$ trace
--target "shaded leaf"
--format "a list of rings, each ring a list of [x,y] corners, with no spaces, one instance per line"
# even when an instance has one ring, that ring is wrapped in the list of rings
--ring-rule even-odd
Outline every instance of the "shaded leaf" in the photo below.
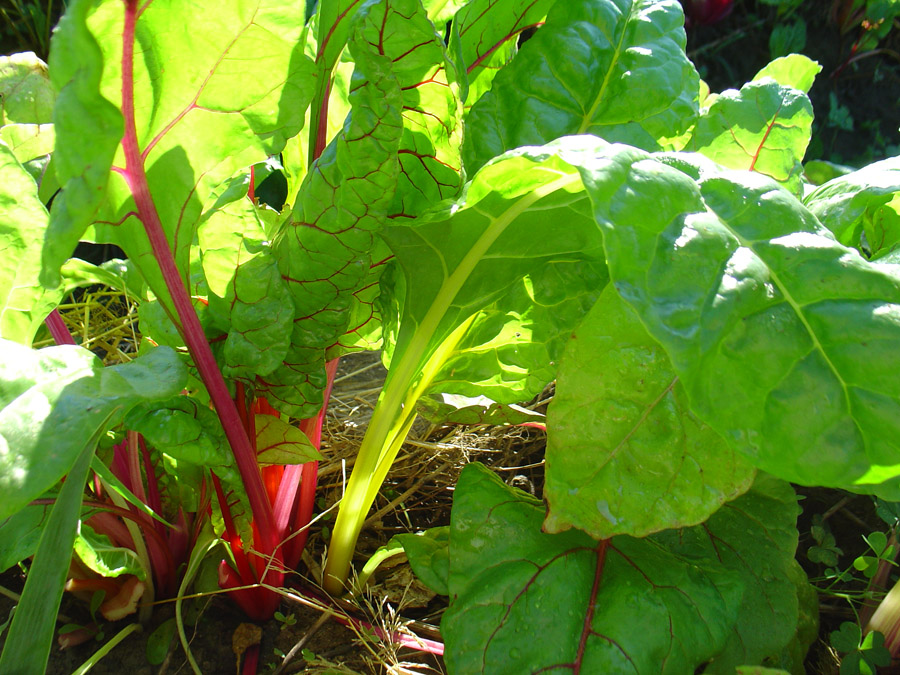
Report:
[[[116,412],[114,407],[105,418],[95,420],[95,428],[67,467],[67,479],[62,485],[45,526],[6,640],[0,659],[0,672],[25,672],[38,674],[45,672],[71,557],[85,484],[94,452],[100,437]]]
[[[418,402],[418,413],[433,424],[445,423],[450,424],[475,425],[484,424],[498,425],[532,423],[542,423],[544,418],[543,414],[512,404],[503,404],[493,401],[485,396],[469,397],[454,394],[424,395]]]
[[[513,285],[505,295],[476,315],[469,329],[434,380],[430,391],[468,395],[485,395],[502,403],[509,403],[531,399],[538,394],[555,378],[559,361],[572,330],[580,318],[589,310],[608,281],[608,273],[603,260],[578,261],[547,262]]]
[[[506,485],[481,465],[471,464],[464,469],[456,489],[451,520],[449,589],[452,603],[442,619],[447,665],[453,673],[531,672],[556,669],[576,673],[687,673],[710,661],[730,662],[736,637],[744,638],[749,661],[758,662],[778,642],[780,648],[792,638],[797,622],[797,593],[782,593],[763,615],[772,622],[763,636],[737,632],[738,621],[748,618],[741,606],[761,591],[758,584],[792,564],[796,537],[795,522],[797,510],[794,495],[786,484],[769,479],[713,516],[705,526],[671,532],[670,537],[637,539],[624,536],[598,542],[577,531],[546,535],[540,529],[545,509],[539,501]]]
[[[48,517],[50,506],[28,506],[23,508],[0,523],[0,570],[5,571],[19,562],[31,557],[35,552]]]
[[[395,539],[402,545],[414,573],[427,587],[436,593],[445,596],[449,594],[448,583],[450,562],[449,557],[449,550],[450,526],[442,526],[417,534],[405,534],[395,535]]]

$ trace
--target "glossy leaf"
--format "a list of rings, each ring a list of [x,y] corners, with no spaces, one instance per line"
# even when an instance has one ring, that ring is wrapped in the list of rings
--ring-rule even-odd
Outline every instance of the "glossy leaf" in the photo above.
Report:
[[[62,290],[58,288],[46,289],[40,283],[40,253],[47,230],[47,211],[38,198],[35,183],[6,146],[0,142],[0,244],[1,259],[17,262],[0,267],[0,337],[29,346],[44,319],[62,298]]]
[[[600,539],[623,533],[635,536],[702,523],[725,502],[748,490],[756,473],[751,464],[691,413],[686,394],[663,348],[649,335],[633,311],[620,298],[613,287],[608,287],[572,336],[561,363],[554,399],[548,411],[548,438],[545,492],[550,511],[543,526],[546,532],[558,532],[574,526]]]
[[[699,152],[726,167],[759,172],[783,184],[796,195],[801,195],[802,160],[810,140],[813,115],[811,103],[805,93],[766,78],[745,84],[739,91],[732,89],[722,92],[702,114],[693,133],[688,149]]]
[[[281,464],[300,464],[308,462],[321,460],[322,456],[311,443],[308,438],[300,429],[285,422],[279,418],[271,415],[259,414],[255,416],[257,457],[260,464],[264,465]]]
[[[695,120],[700,79],[684,52],[685,39],[681,6],[673,0],[593,0],[579,3],[557,2],[550,11],[545,24],[522,48],[514,60],[495,77],[491,90],[469,111],[463,157],[467,171],[471,174],[495,156],[518,146],[542,144],[566,135],[586,133],[652,150],[669,149],[668,139],[683,135]]]
[[[767,77],[773,79],[778,83],[784,86],[793,88],[808,94],[814,82],[816,75],[821,72],[822,68],[818,63],[801,54],[792,54],[775,59],[761,70],[754,76],[753,81],[759,81]]]
[[[0,57],[0,126],[19,123],[38,124],[47,124],[51,122],[54,102],[56,95],[48,73],[47,65],[32,52],[27,52]]]
[[[49,61],[52,82],[58,93],[53,119],[57,145],[54,155],[54,167],[57,178],[66,190],[55,197],[48,235],[44,240],[41,279],[45,286],[58,285],[58,272],[97,215],[106,195],[110,168],[123,134],[123,121],[120,111],[100,92],[104,69],[104,57],[97,40],[87,26],[87,18],[102,0],[75,0],[69,4],[54,33]]]
[[[122,414],[140,402],[166,398],[181,390],[186,379],[186,369],[175,353],[166,348],[158,348],[126,364],[104,368],[98,358],[86,350],[75,347],[54,347],[36,351],[2,339],[0,347],[0,490],[4,495],[0,508],[0,518],[7,517],[54,485],[70,468],[90,437],[117,411],[112,423],[121,419]]]
[[[450,672],[480,673],[554,671],[578,673],[689,673],[711,660],[728,672],[741,663],[756,662],[788,643],[797,625],[797,591],[773,585],[765,599],[755,600],[765,582],[794,562],[796,504],[792,491],[786,484],[767,478],[748,494],[723,508],[704,526],[672,532],[667,538],[635,539],[623,536],[599,542],[576,530],[554,535],[540,532],[544,509],[539,501],[504,484],[480,464],[466,466],[456,488],[451,519],[449,589],[452,601],[441,622]],[[754,619],[771,622],[755,635],[735,627],[752,613]],[[734,641],[744,639],[746,660],[733,665]]]
[[[471,326],[434,379],[430,389],[434,393],[454,393],[469,396],[485,395],[502,403],[511,403],[527,400],[537,395],[555,378],[559,361],[572,330],[580,318],[589,310],[608,281],[606,266],[602,260],[583,261],[564,260],[545,264],[513,285],[506,294],[475,316]]]
[[[900,158],[890,158],[867,166],[862,169],[835,178],[820,186],[804,199],[804,203],[823,225],[829,229],[842,244],[855,248],[870,258],[877,258],[893,249],[900,240]]]
[[[390,59],[392,71],[400,87],[402,98],[403,129],[399,150],[400,171],[395,196],[389,211],[393,218],[413,218],[443,199],[455,197],[461,186],[462,105],[459,96],[456,68],[447,56],[444,42],[425,13],[420,0],[393,0],[385,6],[383,20],[374,15],[371,19],[383,25],[382,31],[394,38],[383,40],[384,55]]]
[[[760,468],[797,483],[836,486],[900,497],[900,452],[894,431],[900,415],[900,393],[892,376],[900,339],[900,279],[892,267],[867,263],[858,253],[839,244],[797,200],[769,180],[754,173],[724,171],[709,163],[696,166],[686,159],[667,158],[687,174],[632,149],[612,148],[583,172],[604,239],[612,279],[623,298],[635,308],[652,337],[664,346],[687,392],[693,412]],[[871,363],[881,364],[876,374]]]
[[[467,111],[489,90],[498,71],[510,61],[517,51],[517,43],[523,31],[537,28],[542,24],[555,0],[533,0],[527,3],[522,3],[515,0],[472,0],[459,10],[453,20],[449,43],[450,51],[459,62],[460,72],[464,73],[465,91],[465,107]]]
[[[138,156],[130,166],[126,163],[125,145],[117,148],[111,171],[97,181],[101,188],[108,183],[105,207],[92,236],[121,246],[139,269],[158,298],[167,306],[168,293],[141,222],[138,220],[132,187],[143,183],[137,173],[145,173],[154,207],[157,212],[177,265],[186,280],[189,270],[189,251],[204,202],[214,187],[249,165],[279,152],[287,139],[301,130],[304,112],[313,92],[313,65],[301,51],[302,7],[293,2],[201,3],[155,2],[137,11],[124,12],[122,2],[89,3],[99,5],[87,18],[70,12],[72,21],[59,30],[70,39],[97,40],[103,55],[95,61],[102,69],[99,92],[84,92],[77,101],[78,106],[99,105],[101,95],[113,104],[111,115],[119,116],[124,91],[134,90],[135,135],[130,137],[128,151]],[[64,142],[67,161],[84,165],[89,149],[84,146],[91,138],[70,138]],[[216,29],[206,32],[202,42],[193,39],[192,27],[198,15],[215,17]],[[79,121],[83,113],[60,95],[56,117],[74,118]],[[134,12],[136,22],[133,41],[125,29],[124,17]],[[130,49],[135,51],[132,77],[124,66]],[[81,49],[68,54],[78,69]],[[71,193],[71,180],[66,174],[65,193]],[[152,45],[152,49],[135,49],[135,43]],[[54,217],[53,225],[64,225]]]
[[[126,427],[143,435],[148,444],[176,459],[221,471],[221,467],[233,466],[233,461],[226,440],[214,412],[190,396],[178,395],[163,401],[136,406],[125,419]]]
[[[282,412],[301,417],[314,414],[321,402],[321,388],[308,386],[316,378],[321,386],[325,352],[347,328],[351,294],[362,286],[368,272],[374,233],[382,226],[394,193],[399,168],[396,154],[402,129],[400,91],[386,58],[382,56],[386,37],[380,30],[385,14],[374,4],[359,19],[361,23],[349,46],[357,64],[351,95],[352,110],[342,131],[310,169],[301,188],[291,219],[275,239],[274,252],[295,304],[292,344],[283,366],[264,378],[262,389],[272,404]]]

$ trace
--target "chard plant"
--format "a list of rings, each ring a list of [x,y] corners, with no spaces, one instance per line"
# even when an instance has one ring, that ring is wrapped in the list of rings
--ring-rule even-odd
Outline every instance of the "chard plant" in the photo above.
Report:
[[[819,68],[803,56],[776,60],[740,89],[710,95],[686,56],[682,6],[675,0],[506,1],[342,0],[318,4],[311,16],[294,0],[180,3],[168,0],[73,0],[54,36],[48,70],[19,56],[20,98],[4,97],[1,155],[3,250],[23,262],[2,270],[0,461],[5,527],[53,503],[36,548],[4,551],[4,562],[35,555],[0,665],[43,671],[89,474],[111,486],[91,490],[138,512],[145,529],[176,513],[210,514],[228,545],[219,581],[254,620],[272,617],[287,572],[297,566],[312,514],[322,420],[340,355],[380,347],[389,372],[342,498],[321,583],[332,595],[346,592],[359,530],[421,406],[436,394],[486,396],[501,406],[529,399],[555,379],[557,392],[549,412],[544,502],[507,486],[477,464],[465,469],[456,488],[450,528],[401,540],[416,573],[451,599],[442,624],[450,672],[723,673],[760,665],[799,673],[816,625],[815,596],[795,560],[797,501],[788,482],[844,488],[896,500],[900,494],[899,397],[892,366],[900,353],[897,160],[886,160],[813,188],[803,176],[813,114],[807,93]],[[116,243],[129,257],[122,283],[140,295],[141,348],[132,363],[106,368],[77,345],[31,350],[42,321],[64,342],[54,308],[71,285],[103,276],[68,258],[79,240]],[[278,212],[255,199],[260,180],[274,170],[286,178],[287,205]],[[124,444],[110,454],[94,450],[109,434]],[[51,97],[52,119],[33,105],[38,93]],[[137,568],[164,586],[152,561]]]

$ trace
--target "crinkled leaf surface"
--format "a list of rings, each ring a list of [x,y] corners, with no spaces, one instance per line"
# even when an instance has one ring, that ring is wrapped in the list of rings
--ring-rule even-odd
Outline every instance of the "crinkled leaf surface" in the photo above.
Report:
[[[54,485],[69,469],[92,435],[118,410],[117,417],[142,401],[166,398],[180,391],[186,380],[186,369],[175,353],[167,348],[158,348],[126,364],[104,368],[96,356],[78,347],[52,347],[37,351],[5,340],[0,341],[0,487],[4,497],[0,505],[0,518],[7,517]]]
[[[208,298],[210,321],[227,335],[222,346],[222,374],[228,377],[243,377],[252,381],[257,375],[267,375],[281,365],[289,347],[294,316],[294,305],[269,244],[259,209],[246,198],[246,186],[244,182],[239,198],[218,208],[210,209],[198,228],[201,261],[209,292]]]
[[[223,431],[214,412],[191,397],[179,395],[156,403],[147,403],[137,406],[130,412],[125,421],[128,428],[142,434],[150,445],[174,458],[219,471],[221,467],[234,465]]]
[[[668,148],[664,140],[682,135],[696,119],[699,77],[684,52],[685,38],[681,5],[673,0],[591,0],[584,2],[556,2],[550,11],[545,24],[522,48],[513,61],[494,78],[491,90],[469,111],[463,157],[466,169],[471,174],[496,155],[520,146],[545,143],[565,135],[587,133],[653,150]]]
[[[399,168],[396,154],[402,129],[400,91],[388,60],[382,55],[395,32],[381,33],[382,21],[399,21],[391,3],[368,6],[358,18],[360,23],[349,45],[357,66],[351,86],[351,111],[344,128],[311,167],[302,184],[291,220],[274,240],[274,252],[295,304],[292,344],[284,363],[260,384],[273,406],[283,412],[300,417],[312,415],[321,401],[325,349],[333,345],[348,327],[353,292],[359,290],[367,276],[375,231],[381,227],[394,194]]]
[[[46,289],[40,284],[40,253],[47,228],[47,212],[37,195],[37,188],[32,178],[18,162],[8,147],[0,141],[0,257],[9,263],[0,267],[0,337],[29,345],[43,320],[62,298],[62,290],[58,288]]]
[[[705,525],[671,533],[670,537],[637,539],[624,536],[599,542],[576,530],[558,534],[541,533],[544,508],[539,501],[506,485],[480,464],[466,466],[456,487],[451,518],[449,590],[452,602],[442,621],[448,669],[461,673],[538,672],[684,674],[715,658],[731,663],[735,639],[744,639],[746,662],[760,662],[777,642],[779,650],[793,635],[797,621],[797,593],[773,586],[771,595],[752,607],[769,623],[762,636],[738,631],[738,621],[748,619],[744,605],[761,592],[760,586],[792,564],[796,539],[795,521],[797,510],[794,495],[787,484],[767,478],[756,489],[717,512]]]
[[[138,173],[145,173],[154,206],[184,279],[188,277],[189,251],[204,201],[216,185],[248,166],[280,151],[287,139],[299,132],[313,89],[313,67],[302,48],[303,13],[300,4],[283,0],[247,0],[222,4],[208,0],[191,3],[157,0],[140,8],[131,0],[75,3],[92,7],[73,13],[60,31],[75,74],[53,74],[54,80],[76,89],[94,68],[103,73],[96,89],[81,88],[71,100],[60,95],[56,111],[57,119],[71,118],[81,123],[84,108],[104,104],[114,119],[127,101],[122,95],[133,87],[136,137],[125,137],[128,143],[136,143],[140,166],[126,166],[124,146],[117,148],[113,162],[98,163],[95,187],[106,188],[106,203],[92,236],[121,246],[165,305],[169,298],[141,222],[137,218],[132,187],[143,183]],[[57,132],[68,170],[62,174],[66,194],[78,180],[82,168],[97,150],[88,146],[92,136],[64,138],[58,121]],[[52,224],[64,244],[80,237],[83,231],[54,214]],[[133,78],[124,66],[130,50],[134,51]],[[132,34],[124,17],[133,16],[136,23]],[[95,47],[82,56],[91,41],[99,43],[100,55]],[[210,18],[198,25],[197,16]],[[70,249],[55,253],[68,257]]]
[[[462,106],[459,96],[456,68],[448,58],[443,40],[427,16],[419,0],[392,0],[387,6],[382,30],[393,39],[383,39],[384,53],[392,62],[392,70],[401,89],[403,128],[399,151],[400,174],[390,212],[392,217],[413,218],[437,202],[458,195],[461,184]]]
[[[49,124],[52,120],[53,107],[56,95],[48,73],[47,65],[31,51],[0,57],[0,126],[17,123],[40,124]]]
[[[425,366],[438,349],[442,349],[441,362],[453,354],[444,341],[474,315],[506,295],[525,276],[553,266],[592,264],[603,260],[599,233],[591,219],[585,216],[585,193],[573,168],[541,149],[525,149],[513,152],[484,168],[473,180],[463,198],[449,209],[433,213],[430,220],[421,219],[414,227],[388,227],[384,234],[406,276],[405,294],[388,380],[398,377],[419,380]],[[582,306],[577,301],[569,306],[567,315],[553,317],[554,327],[546,332],[552,335],[565,323],[573,327],[582,316]],[[606,277],[595,273],[593,277],[601,288]],[[555,226],[562,218],[569,224],[564,230]],[[403,359],[405,365],[395,368],[398,357]],[[469,396],[482,392],[460,391]]]
[[[844,245],[856,248],[869,257],[876,257],[891,250],[900,240],[900,158],[895,157],[871,164],[859,170],[833,179],[818,187],[804,199],[805,205],[835,236]]]
[[[687,174],[633,149],[610,147],[582,170],[602,230],[611,276],[620,294],[637,312],[653,338],[664,346],[687,392],[692,410],[760,468],[793,482],[846,487],[900,498],[900,450],[897,424],[900,419],[900,390],[893,375],[900,363],[900,281],[895,266],[869,264],[857,252],[840,245],[790,193],[758,174],[722,170],[711,163],[691,167],[691,160],[667,158]]]
[[[320,454],[301,430],[272,415],[257,414],[255,418],[257,458],[260,464],[299,464],[323,459]]]
[[[527,400],[537,395],[556,375],[559,361],[572,330],[579,318],[589,310],[609,280],[604,260],[575,261],[563,260],[548,263],[537,268],[530,274],[514,284],[504,296],[476,315],[470,328],[434,379],[430,391],[468,395],[485,395],[503,403]]]
[[[459,10],[453,19],[449,45],[450,52],[457,59],[466,86],[465,107],[467,111],[488,91],[498,71],[510,61],[517,51],[517,42],[521,33],[530,28],[535,28],[542,24],[555,0],[533,0],[525,4],[517,0],[472,0]]]
[[[779,83],[768,77],[747,83],[739,91],[732,89],[721,93],[701,116],[693,133],[688,149],[699,152],[726,167],[759,172],[783,184],[796,195],[801,195],[802,160],[810,140],[813,115],[811,103],[804,92]]]
[[[690,412],[687,396],[663,348],[649,335],[634,313],[610,285],[571,337],[560,367],[554,399],[548,411],[548,439],[545,496],[550,508],[543,529],[555,533],[574,526],[600,539],[623,533],[641,537],[657,531],[702,523],[726,501],[748,490],[756,473],[751,464]]]

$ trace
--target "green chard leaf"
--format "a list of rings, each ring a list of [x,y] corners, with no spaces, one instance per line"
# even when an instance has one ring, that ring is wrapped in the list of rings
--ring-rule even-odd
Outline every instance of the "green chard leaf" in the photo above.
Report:
[[[56,93],[50,80],[47,65],[30,52],[0,57],[0,139],[7,144],[19,162],[24,163],[47,155],[53,150],[55,138],[52,122],[53,109]]]
[[[269,213],[254,205],[247,197],[248,179],[228,182],[238,188],[236,195],[221,195],[225,200],[237,198],[207,210],[198,228],[198,239],[204,276],[209,291],[208,306],[211,324],[227,334],[221,349],[222,373],[227,377],[242,377],[252,382],[257,375],[266,376],[282,364],[289,348],[294,314],[293,302],[270,247],[263,218]]]
[[[32,556],[37,549],[43,530],[48,518],[51,506],[46,505],[28,505],[0,523],[0,571],[5,571],[19,562]]]
[[[611,147],[582,171],[604,239],[611,277],[619,293],[637,312],[650,334],[665,348],[688,395],[692,411],[758,467],[793,482],[871,492],[893,499],[900,497],[900,451],[897,426],[900,415],[900,391],[893,375],[900,348],[900,276],[894,266],[870,264],[855,251],[839,244],[791,194],[759,174],[727,171],[709,162],[664,156],[659,161],[636,149]]]
[[[146,576],[146,571],[142,566],[139,558],[133,549],[113,546],[108,536],[96,533],[91,527],[82,522],[74,542],[74,551],[85,565],[90,569],[104,577],[116,577],[126,574],[132,574],[143,580]]]
[[[95,220],[91,238],[120,245],[147,280],[156,297],[171,311],[168,293],[136,209],[132,185],[142,182],[135,172],[146,174],[153,206],[157,212],[183,279],[189,279],[190,252],[204,203],[215,187],[241,170],[282,150],[287,139],[299,133],[314,86],[313,66],[302,50],[303,7],[288,0],[218,3],[208,0],[187,4],[170,0],[154,2],[136,12],[133,41],[125,29],[125,4],[115,1],[84,0],[76,3],[59,29],[60,61],[67,59],[73,63],[57,72],[51,55],[52,75],[62,88],[56,110],[57,134],[64,152],[63,198],[92,188],[91,206],[72,204],[79,218],[51,215],[51,229],[66,241],[66,249],[55,252],[67,258],[86,225]],[[133,91],[137,146],[127,148],[138,156],[135,165],[127,165],[119,110],[126,102],[122,91]],[[62,121],[80,129],[88,107],[92,111],[100,105],[109,119],[97,147],[90,133],[63,137]],[[216,18],[201,43],[194,39],[193,26],[198,15]],[[98,217],[83,218],[105,197]],[[81,176],[85,163],[92,167],[89,181]],[[133,49],[133,76],[129,72],[127,54]],[[53,262],[45,249],[45,265],[49,271]],[[73,96],[64,97],[67,86],[73,90]],[[85,72],[94,75],[89,84]]]
[[[435,378],[429,391],[473,396],[485,395],[502,403],[511,403],[529,399],[537,395],[556,375],[558,364],[572,329],[597,299],[598,293],[609,281],[604,260],[564,260],[548,262],[514,284],[505,295],[475,316],[470,327]]]
[[[352,109],[341,132],[314,163],[303,181],[292,216],[275,238],[272,248],[295,305],[291,346],[283,364],[259,381],[259,389],[279,411],[302,418],[315,413],[320,405],[325,352],[347,330],[352,313],[353,293],[362,288],[368,277],[375,232],[382,226],[393,198],[399,171],[397,152],[402,130],[401,93],[389,61],[383,54],[388,50],[385,41],[391,39],[397,32],[384,33],[381,26],[400,19],[392,3],[366,5],[349,46],[356,63],[350,97]]]
[[[702,523],[726,501],[748,490],[756,472],[745,458],[731,449],[724,439],[690,413],[686,392],[662,347],[649,335],[635,314],[610,285],[572,336],[560,367],[555,396],[548,412],[547,470],[544,495],[550,509],[543,528],[549,533],[576,527],[600,539],[623,533],[638,537],[662,530]]]
[[[394,537],[402,546],[407,556],[414,573],[425,585],[438,594],[449,595],[448,583],[450,562],[449,557],[450,526],[441,526],[416,534],[399,534]]]
[[[299,464],[323,459],[321,454],[317,451],[303,431],[275,416],[263,414],[257,414],[255,418],[257,458],[260,465],[272,465]]]
[[[861,169],[833,179],[818,187],[804,199],[804,203],[823,225],[829,229],[842,244],[855,248],[870,258],[877,258],[891,251],[900,241],[900,158],[895,157],[871,164]]]
[[[465,85],[465,110],[467,111],[489,90],[497,72],[509,62],[517,52],[518,39],[523,31],[537,28],[543,23],[549,9],[556,0],[534,0],[525,5],[517,0],[472,0],[459,10],[453,18],[449,44],[450,51],[458,61],[459,71],[466,76],[462,79]]]
[[[36,124],[47,124],[51,122],[56,94],[51,83],[47,65],[31,51],[0,57],[0,126],[19,123]]]
[[[417,382],[423,392],[430,388],[430,380],[440,378],[440,385],[448,392],[475,396],[483,393],[501,402],[522,399],[501,390],[514,380],[528,379],[521,357],[498,375],[496,372],[497,354],[503,354],[502,344],[484,347],[489,365],[481,368],[483,377],[476,379],[476,385],[468,385],[464,374],[459,377],[459,386],[447,386],[454,375],[447,369],[459,353],[457,365],[479,371],[478,355],[466,352],[484,344],[484,338],[497,336],[500,343],[510,318],[504,315],[534,310],[533,313],[512,318],[529,325],[527,340],[537,343],[537,355],[553,354],[552,342],[561,335],[568,335],[590,306],[590,296],[599,292],[607,281],[599,234],[591,218],[585,213],[585,195],[576,170],[543,149],[522,149],[507,154],[484,168],[469,185],[461,200],[447,209],[429,214],[410,227],[387,227],[385,235],[406,278],[399,288],[406,296],[397,303],[401,307],[398,328],[392,336],[392,364],[402,357],[406,366],[390,369],[388,381],[411,374],[430,373]],[[513,307],[498,307],[500,321],[493,321],[493,311],[479,317],[478,314],[504,299],[528,276],[532,278],[545,274],[552,279],[571,279],[584,270],[586,282],[564,291],[564,284],[548,282],[546,293],[533,293],[540,300],[536,307],[522,287]],[[472,345],[466,342],[466,332],[458,332],[469,326],[482,334]],[[477,379],[487,379],[495,386],[480,390]],[[521,389],[539,390],[548,380]],[[426,365],[440,351],[440,356],[427,369]],[[556,227],[561,220],[567,223],[566,229]],[[530,368],[540,367],[539,363],[529,363]],[[541,318],[550,325],[537,324]]]
[[[59,287],[45,289],[40,282],[40,253],[47,230],[48,214],[38,197],[35,183],[7,146],[0,142],[0,251],[3,260],[17,262],[0,267],[0,337],[26,345],[30,345],[41,323],[62,298],[63,292]]]
[[[597,542],[578,530],[549,535],[540,531],[545,509],[540,501],[501,482],[499,478],[477,463],[465,467],[456,488],[451,518],[449,591],[452,603],[441,621],[450,672],[482,673],[553,671],[580,673],[632,674],[688,673],[710,662],[708,672],[733,672],[736,665],[776,656],[795,634],[798,617],[797,591],[787,576],[796,549],[796,500],[788,484],[763,476],[749,493],[719,510],[705,525],[639,539],[623,536]]]
[[[794,88],[808,94],[814,82],[815,77],[823,69],[818,63],[801,54],[791,54],[775,59],[762,69],[754,76],[753,81],[758,81],[767,77],[773,79],[781,85]]]
[[[739,91],[731,89],[721,93],[701,115],[687,149],[699,152],[725,167],[759,172],[781,183],[799,197],[802,193],[801,177],[803,172],[802,160],[811,137],[813,110],[807,95],[802,91],[776,82],[770,75],[746,84]]]
[[[169,397],[181,390],[186,379],[186,369],[176,354],[168,348],[158,348],[126,364],[104,368],[96,356],[78,347],[52,347],[37,351],[0,339],[0,487],[4,497],[0,505],[0,519],[11,515],[50,488],[64,475],[101,424],[114,425],[132,407],[142,402]]]
[[[50,223],[43,247],[41,281],[46,287],[59,284],[59,269],[71,255],[85,231],[97,216],[106,195],[110,169],[123,134],[124,125],[120,111],[100,92],[104,69],[104,55],[94,35],[87,27],[87,18],[103,0],[75,0],[69,4],[54,33],[49,61],[52,82],[58,93],[53,118],[56,143],[54,162],[56,177],[65,190],[55,197]]]
[[[550,10],[546,22],[493,81],[492,88],[469,111],[463,157],[467,172],[472,173],[495,156],[515,147],[542,144],[565,135],[586,133],[652,150],[679,149],[680,139],[696,120],[699,92],[699,76],[684,52],[683,12],[675,0],[592,0],[578,3],[558,2]]]
[[[392,61],[392,70],[402,92],[403,129],[399,150],[400,171],[394,200],[389,211],[392,218],[414,218],[439,201],[457,196],[461,185],[462,109],[455,65],[449,60],[443,40],[427,17],[419,0],[393,0],[384,21],[385,31],[396,27],[397,36],[393,39],[384,41],[384,54]]]
[[[213,410],[189,396],[177,395],[162,401],[139,404],[126,416],[125,423],[126,427],[143,435],[148,444],[175,459],[218,471],[223,467],[233,466],[234,461],[228,447],[224,433]]]

